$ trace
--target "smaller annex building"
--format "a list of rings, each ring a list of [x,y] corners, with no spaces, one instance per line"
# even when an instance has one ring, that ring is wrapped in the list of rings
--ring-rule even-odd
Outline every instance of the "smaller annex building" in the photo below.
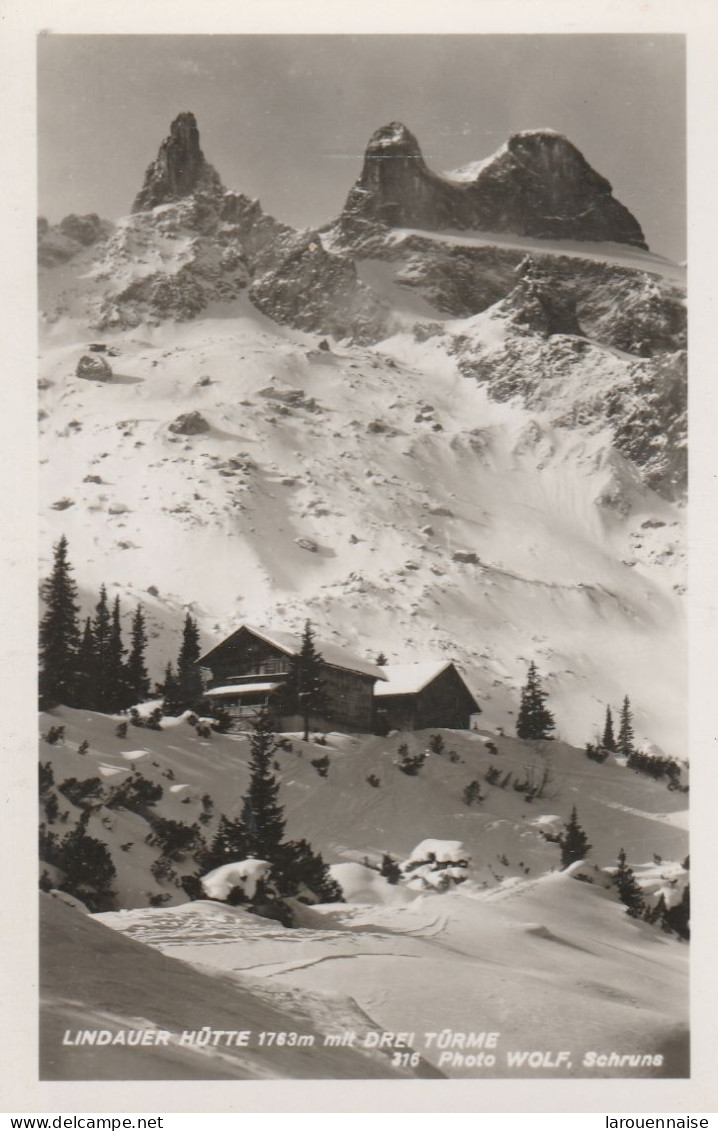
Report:
[[[470,729],[470,716],[481,712],[481,708],[454,664],[448,661],[387,665],[381,669],[387,679],[375,686],[375,729],[380,733],[386,733],[390,730],[416,730],[438,727],[454,729]]]
[[[222,707],[232,718],[234,729],[246,729],[260,713],[267,711],[278,729],[285,731],[300,730],[303,726],[290,682],[291,660],[301,652],[302,636],[279,631],[270,631],[243,624],[232,634],[200,658],[199,667],[209,670],[210,676],[203,693],[209,702]],[[385,682],[387,678],[382,669],[341,647],[315,639],[315,647],[321,658],[321,677],[326,706],[322,716],[312,716],[311,724],[314,729],[353,732],[371,732],[374,724],[374,687],[377,682]]]

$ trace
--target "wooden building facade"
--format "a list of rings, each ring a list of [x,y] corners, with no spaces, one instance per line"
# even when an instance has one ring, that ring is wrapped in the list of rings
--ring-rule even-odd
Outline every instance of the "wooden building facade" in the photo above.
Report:
[[[246,729],[261,712],[268,711],[278,731],[303,730],[303,720],[297,712],[296,697],[289,683],[292,659],[301,652],[301,637],[282,632],[267,631],[243,624],[233,634],[200,658],[199,665],[211,673],[204,695],[210,703],[221,707],[231,716],[236,729]],[[352,732],[371,732],[374,724],[374,685],[387,679],[382,670],[345,649],[316,640],[314,645],[321,656],[321,675],[327,710],[320,716],[312,716],[311,724],[314,729]]]
[[[375,728],[378,733],[386,733],[390,730],[418,730],[436,727],[455,729],[470,729],[471,715],[481,713],[480,706],[453,663],[449,662],[386,665],[382,668],[387,680],[375,687]]]

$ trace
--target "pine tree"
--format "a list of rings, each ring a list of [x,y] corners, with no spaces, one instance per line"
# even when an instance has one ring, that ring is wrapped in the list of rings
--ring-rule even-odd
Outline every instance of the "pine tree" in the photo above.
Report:
[[[380,875],[384,877],[390,884],[396,884],[400,881],[402,874],[400,866],[389,853],[384,853],[382,859],[380,870]]]
[[[381,667],[388,665],[388,660],[385,654],[381,650],[374,661],[376,666]]]
[[[632,722],[632,715],[629,698],[626,694],[621,710],[619,732],[617,742],[617,752],[623,756],[628,758],[635,753],[634,740],[634,734]]]
[[[179,689],[177,678],[174,671],[172,663],[168,662],[165,671],[163,683],[159,685],[158,690],[163,696],[162,709],[164,714],[171,715],[179,713],[182,709],[180,706]]]
[[[67,556],[68,544],[64,534],[54,548],[54,561],[51,575],[43,584],[41,592],[46,605],[46,610],[40,624],[39,634],[40,660],[39,690],[41,707],[46,708],[59,704],[76,705],[78,693],[77,658],[79,639],[77,588],[71,574],[72,569]]]
[[[637,918],[643,914],[645,907],[642,890],[637,882],[634,872],[628,865],[625,850],[621,848],[618,855],[618,866],[613,875],[613,882],[618,891],[619,897],[626,906],[630,915]]]
[[[554,717],[544,704],[548,697],[546,692],[542,690],[539,677],[533,660],[529,665],[527,681],[521,693],[521,702],[517,722],[517,736],[522,739],[544,739],[550,737],[550,733],[555,727]]]
[[[203,688],[198,663],[201,653],[199,638],[199,629],[196,621],[187,612],[183,630],[183,638],[177,662],[177,700],[180,711],[194,709],[202,698]]]
[[[584,860],[592,847],[588,841],[587,835],[578,822],[576,807],[574,805],[569,821],[564,825],[564,829],[558,838],[561,851],[561,862],[563,870],[578,861]]]
[[[108,699],[108,709],[113,712],[129,706],[129,696],[123,659],[125,652],[122,639],[120,598],[116,595],[113,605],[108,640],[106,668]]]
[[[147,637],[145,621],[142,606],[138,604],[132,620],[131,637],[131,645],[126,666],[126,677],[128,689],[128,698],[132,704],[143,702],[149,697],[150,689],[150,683],[145,663],[145,651],[147,643]]]
[[[87,617],[85,623],[82,637],[77,654],[77,668],[78,678],[77,705],[84,708],[92,709],[94,705],[94,682],[96,678],[96,663],[94,637],[91,618]]]
[[[611,752],[616,752],[616,741],[614,736],[612,715],[610,707],[607,705],[604,728],[601,744],[603,748]]]
[[[204,873],[227,863],[242,861],[249,855],[247,832],[244,823],[239,819],[231,819],[222,814],[218,826],[217,831],[207,852],[202,858],[201,863]]]
[[[314,633],[307,619],[303,632],[300,652],[290,660],[290,670],[287,685],[297,710],[302,717],[304,730],[303,737],[308,742],[311,716],[325,714],[327,705],[322,676],[322,655],[317,650],[314,643]]]
[[[279,784],[271,772],[271,765],[277,748],[269,719],[264,713],[256,719],[250,742],[251,759],[249,788],[243,800],[242,820],[247,836],[247,851],[256,858],[266,860],[274,864],[278,858],[285,827],[283,809],[278,802]]]
[[[91,702],[92,709],[102,712],[110,711],[111,696],[109,678],[110,641],[112,628],[112,621],[108,605],[106,588],[103,583],[100,590],[99,602],[96,606],[96,614],[92,624],[95,665]]]
[[[281,896],[309,897],[311,902],[316,899],[323,903],[343,901],[343,892],[340,886],[333,878],[320,853],[315,852],[308,842],[303,840],[285,842],[280,846],[277,864],[273,872],[272,877],[275,887]]]

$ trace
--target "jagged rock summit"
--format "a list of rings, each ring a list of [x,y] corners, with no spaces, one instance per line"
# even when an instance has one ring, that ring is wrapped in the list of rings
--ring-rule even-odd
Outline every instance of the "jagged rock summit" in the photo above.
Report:
[[[170,203],[198,191],[222,193],[224,188],[217,172],[206,160],[200,146],[200,137],[195,116],[190,112],[183,112],[178,115],[171,124],[169,136],[162,142],[157,157],[146,170],[144,183],[132,206],[133,213],[149,210],[161,204]]]
[[[336,230],[341,240],[351,244],[369,238],[377,225],[442,230],[453,228],[507,233],[538,238],[617,242],[648,249],[642,231],[631,212],[613,197],[611,184],[590,166],[578,149],[562,135],[547,129],[515,133],[491,158],[441,176],[427,167],[417,139],[404,124],[395,121],[377,130],[368,142],[361,176],[350,192]]]

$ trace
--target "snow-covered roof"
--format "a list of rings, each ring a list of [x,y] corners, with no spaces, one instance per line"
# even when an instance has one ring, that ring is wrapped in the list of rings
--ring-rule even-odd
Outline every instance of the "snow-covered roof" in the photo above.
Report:
[[[238,695],[261,692],[269,692],[275,689],[280,685],[276,682],[254,682],[256,683],[227,685],[213,688],[208,688],[205,693],[206,697]]]
[[[347,649],[315,638],[314,643],[324,662],[331,666],[370,676],[377,680],[385,681],[387,677],[381,668],[363,659]],[[244,629],[287,654],[293,656],[300,654],[302,643],[302,636],[281,631],[260,629],[246,623],[242,625],[227,639],[231,639]],[[198,662],[203,665],[221,644],[205,654]]]
[[[378,697],[409,694],[415,694],[421,691],[438,676],[453,665],[450,661],[433,661],[420,663],[386,665],[383,669],[386,681],[383,685],[375,689],[375,693]],[[459,677],[466,686],[465,682],[457,670]],[[466,687],[471,695],[470,689]]]

